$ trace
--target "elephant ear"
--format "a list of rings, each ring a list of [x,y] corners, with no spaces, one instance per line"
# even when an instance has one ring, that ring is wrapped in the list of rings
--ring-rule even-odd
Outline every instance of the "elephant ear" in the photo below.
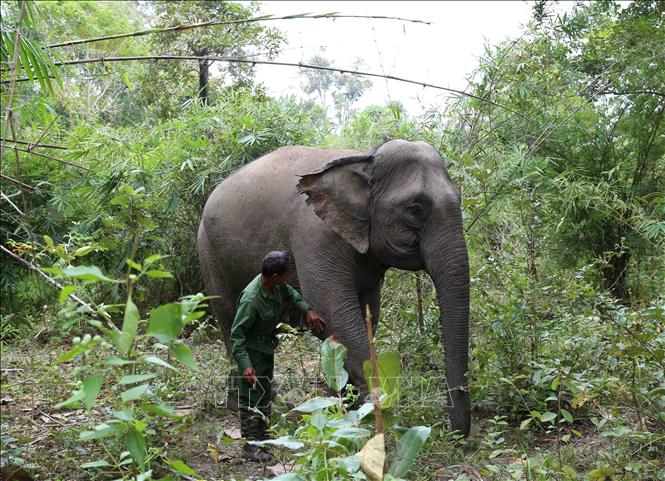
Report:
[[[320,168],[310,173],[302,175],[298,185],[298,192],[307,196],[306,203],[313,206],[316,214],[320,218],[334,231],[361,253],[366,253],[369,247],[369,189],[370,179],[367,171],[369,164],[374,158],[370,153],[332,159]]]

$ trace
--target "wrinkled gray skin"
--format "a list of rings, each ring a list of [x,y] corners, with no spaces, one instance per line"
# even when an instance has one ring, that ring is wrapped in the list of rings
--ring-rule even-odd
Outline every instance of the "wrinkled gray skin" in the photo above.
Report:
[[[468,435],[470,428],[470,405],[467,391],[459,388],[466,385],[468,362],[469,269],[460,208],[460,192],[451,182],[440,155],[427,143],[393,140],[368,153],[300,147],[281,148],[249,164],[225,180],[214,190],[206,204],[198,236],[198,248],[207,294],[222,297],[211,303],[227,344],[239,294],[260,269],[262,257],[271,250],[289,250],[294,264],[289,283],[299,290],[310,305],[327,323],[321,339],[334,335],[349,349],[346,364],[352,383],[366,391],[361,365],[369,356],[366,327],[363,319],[364,306],[369,304],[375,323],[379,318],[380,293],[385,271],[390,267],[408,270],[426,270],[433,280],[441,313],[447,381],[451,390],[449,411],[452,427]]]

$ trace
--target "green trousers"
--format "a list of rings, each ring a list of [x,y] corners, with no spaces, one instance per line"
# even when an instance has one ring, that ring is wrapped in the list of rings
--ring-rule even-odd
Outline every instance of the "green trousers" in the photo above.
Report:
[[[268,428],[267,420],[271,413],[272,384],[274,365],[274,355],[251,350],[247,350],[256,373],[257,381],[254,387],[250,386],[248,382],[242,377],[242,372],[238,372],[238,387],[241,430],[243,437],[247,439],[261,440],[266,438],[266,432]]]

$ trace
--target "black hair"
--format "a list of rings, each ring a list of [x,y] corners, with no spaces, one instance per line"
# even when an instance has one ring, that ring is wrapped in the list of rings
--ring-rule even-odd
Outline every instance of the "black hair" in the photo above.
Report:
[[[262,276],[270,277],[275,274],[283,274],[288,269],[289,261],[289,255],[287,251],[272,251],[265,255],[262,264]]]

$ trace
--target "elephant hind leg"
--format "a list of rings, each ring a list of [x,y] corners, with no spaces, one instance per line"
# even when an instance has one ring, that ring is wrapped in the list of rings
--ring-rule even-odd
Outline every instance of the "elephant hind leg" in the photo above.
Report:
[[[209,307],[216,320],[226,347],[227,354],[231,359],[231,353],[229,344],[230,330],[234,319],[236,308],[233,293],[229,290],[226,278],[223,276],[214,256],[212,255],[205,232],[199,232],[198,245],[199,258],[207,296],[214,296],[209,302]]]

